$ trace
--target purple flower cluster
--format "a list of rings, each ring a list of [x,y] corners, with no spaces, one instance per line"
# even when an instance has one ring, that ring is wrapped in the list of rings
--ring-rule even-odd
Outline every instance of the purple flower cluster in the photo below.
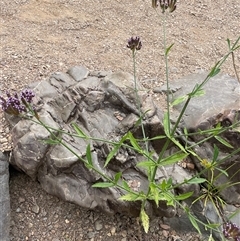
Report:
[[[21,92],[21,97],[20,95],[21,99],[21,100],[25,100],[27,103],[31,103],[33,98],[35,95],[32,91],[33,90],[26,90],[28,89],[25,90]]]
[[[128,41],[127,48],[129,48],[134,51],[136,50],[140,50],[142,46],[142,44],[140,40],[140,37],[131,37]]]
[[[233,223],[229,222],[228,222],[223,225],[223,233],[225,237],[225,238],[230,239],[236,241],[240,241],[240,227]]]
[[[11,95],[8,91],[6,94],[7,96],[6,100],[4,97],[0,96],[0,104],[2,108],[3,111],[9,114],[14,115],[18,115],[23,112],[24,112],[28,111],[26,107],[32,102],[32,98],[35,96],[33,92],[30,90],[25,90],[20,93],[20,99],[17,93],[15,93],[12,97]]]

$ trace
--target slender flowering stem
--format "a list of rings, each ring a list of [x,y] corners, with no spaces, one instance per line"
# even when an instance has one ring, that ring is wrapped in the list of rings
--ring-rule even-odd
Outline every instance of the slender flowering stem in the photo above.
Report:
[[[140,98],[138,92],[139,90],[138,89],[136,75],[136,51],[134,50],[132,50],[133,65],[134,75],[134,88],[137,102],[138,108],[139,114],[140,112],[140,121],[143,137],[146,140],[146,135],[143,122],[143,112],[142,114],[141,109]],[[148,154],[148,145],[147,141],[145,141],[145,147]]]

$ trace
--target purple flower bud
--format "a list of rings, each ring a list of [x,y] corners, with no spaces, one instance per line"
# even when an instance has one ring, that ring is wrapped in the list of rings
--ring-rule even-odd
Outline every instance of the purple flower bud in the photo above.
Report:
[[[142,46],[142,44],[139,37],[131,37],[128,41],[127,48],[129,48],[134,51],[136,50],[140,50]]]
[[[170,13],[174,11],[175,11],[176,7],[176,1],[178,0],[152,0],[152,6],[153,8],[157,8],[160,4],[160,8],[161,8],[163,13],[164,13],[166,9],[170,9],[169,10]],[[159,5],[158,3],[159,1]]]
[[[27,103],[31,103],[32,102],[32,98],[35,96],[33,92],[31,90],[27,90],[27,89],[23,91],[22,90],[20,97],[21,95],[21,100],[24,99]]]

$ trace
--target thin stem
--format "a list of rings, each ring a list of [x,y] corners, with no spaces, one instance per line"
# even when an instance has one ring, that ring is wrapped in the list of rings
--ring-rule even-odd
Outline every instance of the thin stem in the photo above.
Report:
[[[240,79],[238,75],[238,73],[236,67],[235,61],[234,52],[231,53],[232,57],[233,66],[235,73],[235,74],[239,83],[240,83]]]
[[[168,62],[167,48],[166,29],[167,15],[165,11],[163,14],[163,35],[164,51],[165,68],[165,73],[167,89],[167,110],[168,124],[168,128],[170,131],[170,102],[169,93],[170,95],[169,79]]]
[[[145,147],[147,154],[148,152],[148,142],[146,138],[146,135],[143,122],[142,117],[143,119],[143,115],[141,111],[141,105],[140,98],[138,92],[140,90],[138,90],[136,74],[136,50],[134,49],[132,50],[133,66],[134,82],[134,87],[137,103],[138,110],[140,114],[140,121],[143,137],[146,141],[145,142]]]

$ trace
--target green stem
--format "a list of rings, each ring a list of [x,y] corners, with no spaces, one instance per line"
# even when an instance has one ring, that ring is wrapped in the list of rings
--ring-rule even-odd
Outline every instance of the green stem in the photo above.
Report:
[[[137,102],[137,106],[140,116],[140,123],[142,131],[143,137],[146,141],[143,143],[145,143],[145,147],[147,154],[148,152],[148,142],[147,140],[145,131],[143,121],[143,115],[141,109],[141,103],[140,98],[138,92],[139,91],[138,88],[137,84],[136,69],[136,50],[134,49],[132,50],[133,66],[134,82],[134,86],[135,94]]]

